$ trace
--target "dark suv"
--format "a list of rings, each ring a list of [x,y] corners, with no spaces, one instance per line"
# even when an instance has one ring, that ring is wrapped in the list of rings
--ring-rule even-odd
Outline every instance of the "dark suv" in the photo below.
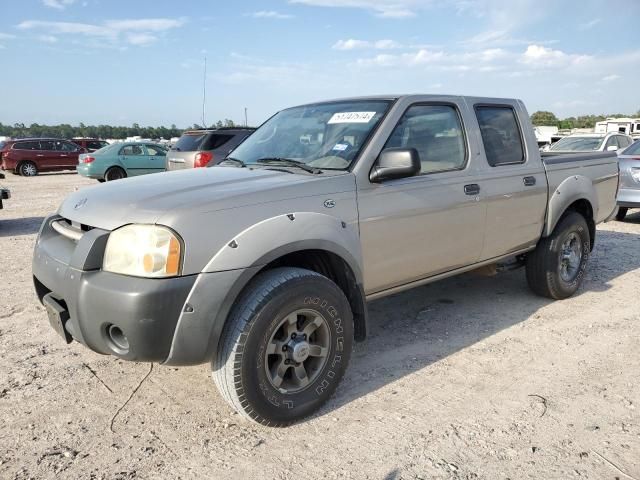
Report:
[[[226,128],[191,130],[185,132],[167,154],[166,169],[167,171],[198,167],[204,167],[218,163],[224,159],[226,155],[250,135],[256,129],[243,127],[230,127]]]
[[[86,153],[85,149],[68,140],[53,138],[30,138],[28,139],[10,140],[3,145],[0,151],[0,168],[25,176],[35,176],[40,172],[66,170],[75,170],[78,163],[78,156],[82,153]]]
[[[109,143],[103,140],[92,138],[81,138],[73,138],[71,141],[76,144],[85,149],[90,153],[109,145]]]

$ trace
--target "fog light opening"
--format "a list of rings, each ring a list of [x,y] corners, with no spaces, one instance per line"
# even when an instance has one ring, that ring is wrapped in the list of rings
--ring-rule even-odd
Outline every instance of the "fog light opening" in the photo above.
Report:
[[[122,330],[118,327],[114,325],[110,325],[107,330],[108,337],[114,346],[123,353],[127,353],[129,349],[129,343],[127,338]]]

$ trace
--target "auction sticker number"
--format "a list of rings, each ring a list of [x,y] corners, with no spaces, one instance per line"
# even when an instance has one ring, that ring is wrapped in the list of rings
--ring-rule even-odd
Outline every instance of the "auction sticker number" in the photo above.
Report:
[[[349,123],[368,123],[375,116],[376,112],[337,112],[329,119],[328,124]]]

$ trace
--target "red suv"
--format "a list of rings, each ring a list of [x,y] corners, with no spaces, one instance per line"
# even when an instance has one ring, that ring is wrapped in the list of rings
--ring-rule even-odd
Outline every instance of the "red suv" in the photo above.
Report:
[[[109,143],[103,140],[93,138],[75,137],[71,141],[76,144],[85,149],[90,153],[109,145]]]
[[[86,153],[85,149],[70,141],[59,139],[37,138],[33,139],[23,139],[6,141],[0,151],[1,169],[25,176],[35,176],[39,172],[66,170],[75,170],[78,163],[78,156],[82,153]]]

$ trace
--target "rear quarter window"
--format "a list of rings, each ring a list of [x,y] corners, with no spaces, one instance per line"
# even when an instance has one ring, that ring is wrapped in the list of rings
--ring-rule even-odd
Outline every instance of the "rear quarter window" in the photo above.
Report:
[[[504,165],[524,163],[525,159],[522,137],[515,112],[510,106],[476,106],[475,110],[480,129],[486,156],[489,165],[493,167]]]
[[[13,147],[13,149],[22,150],[39,150],[40,146],[38,141],[25,141],[21,142],[16,142]]]

